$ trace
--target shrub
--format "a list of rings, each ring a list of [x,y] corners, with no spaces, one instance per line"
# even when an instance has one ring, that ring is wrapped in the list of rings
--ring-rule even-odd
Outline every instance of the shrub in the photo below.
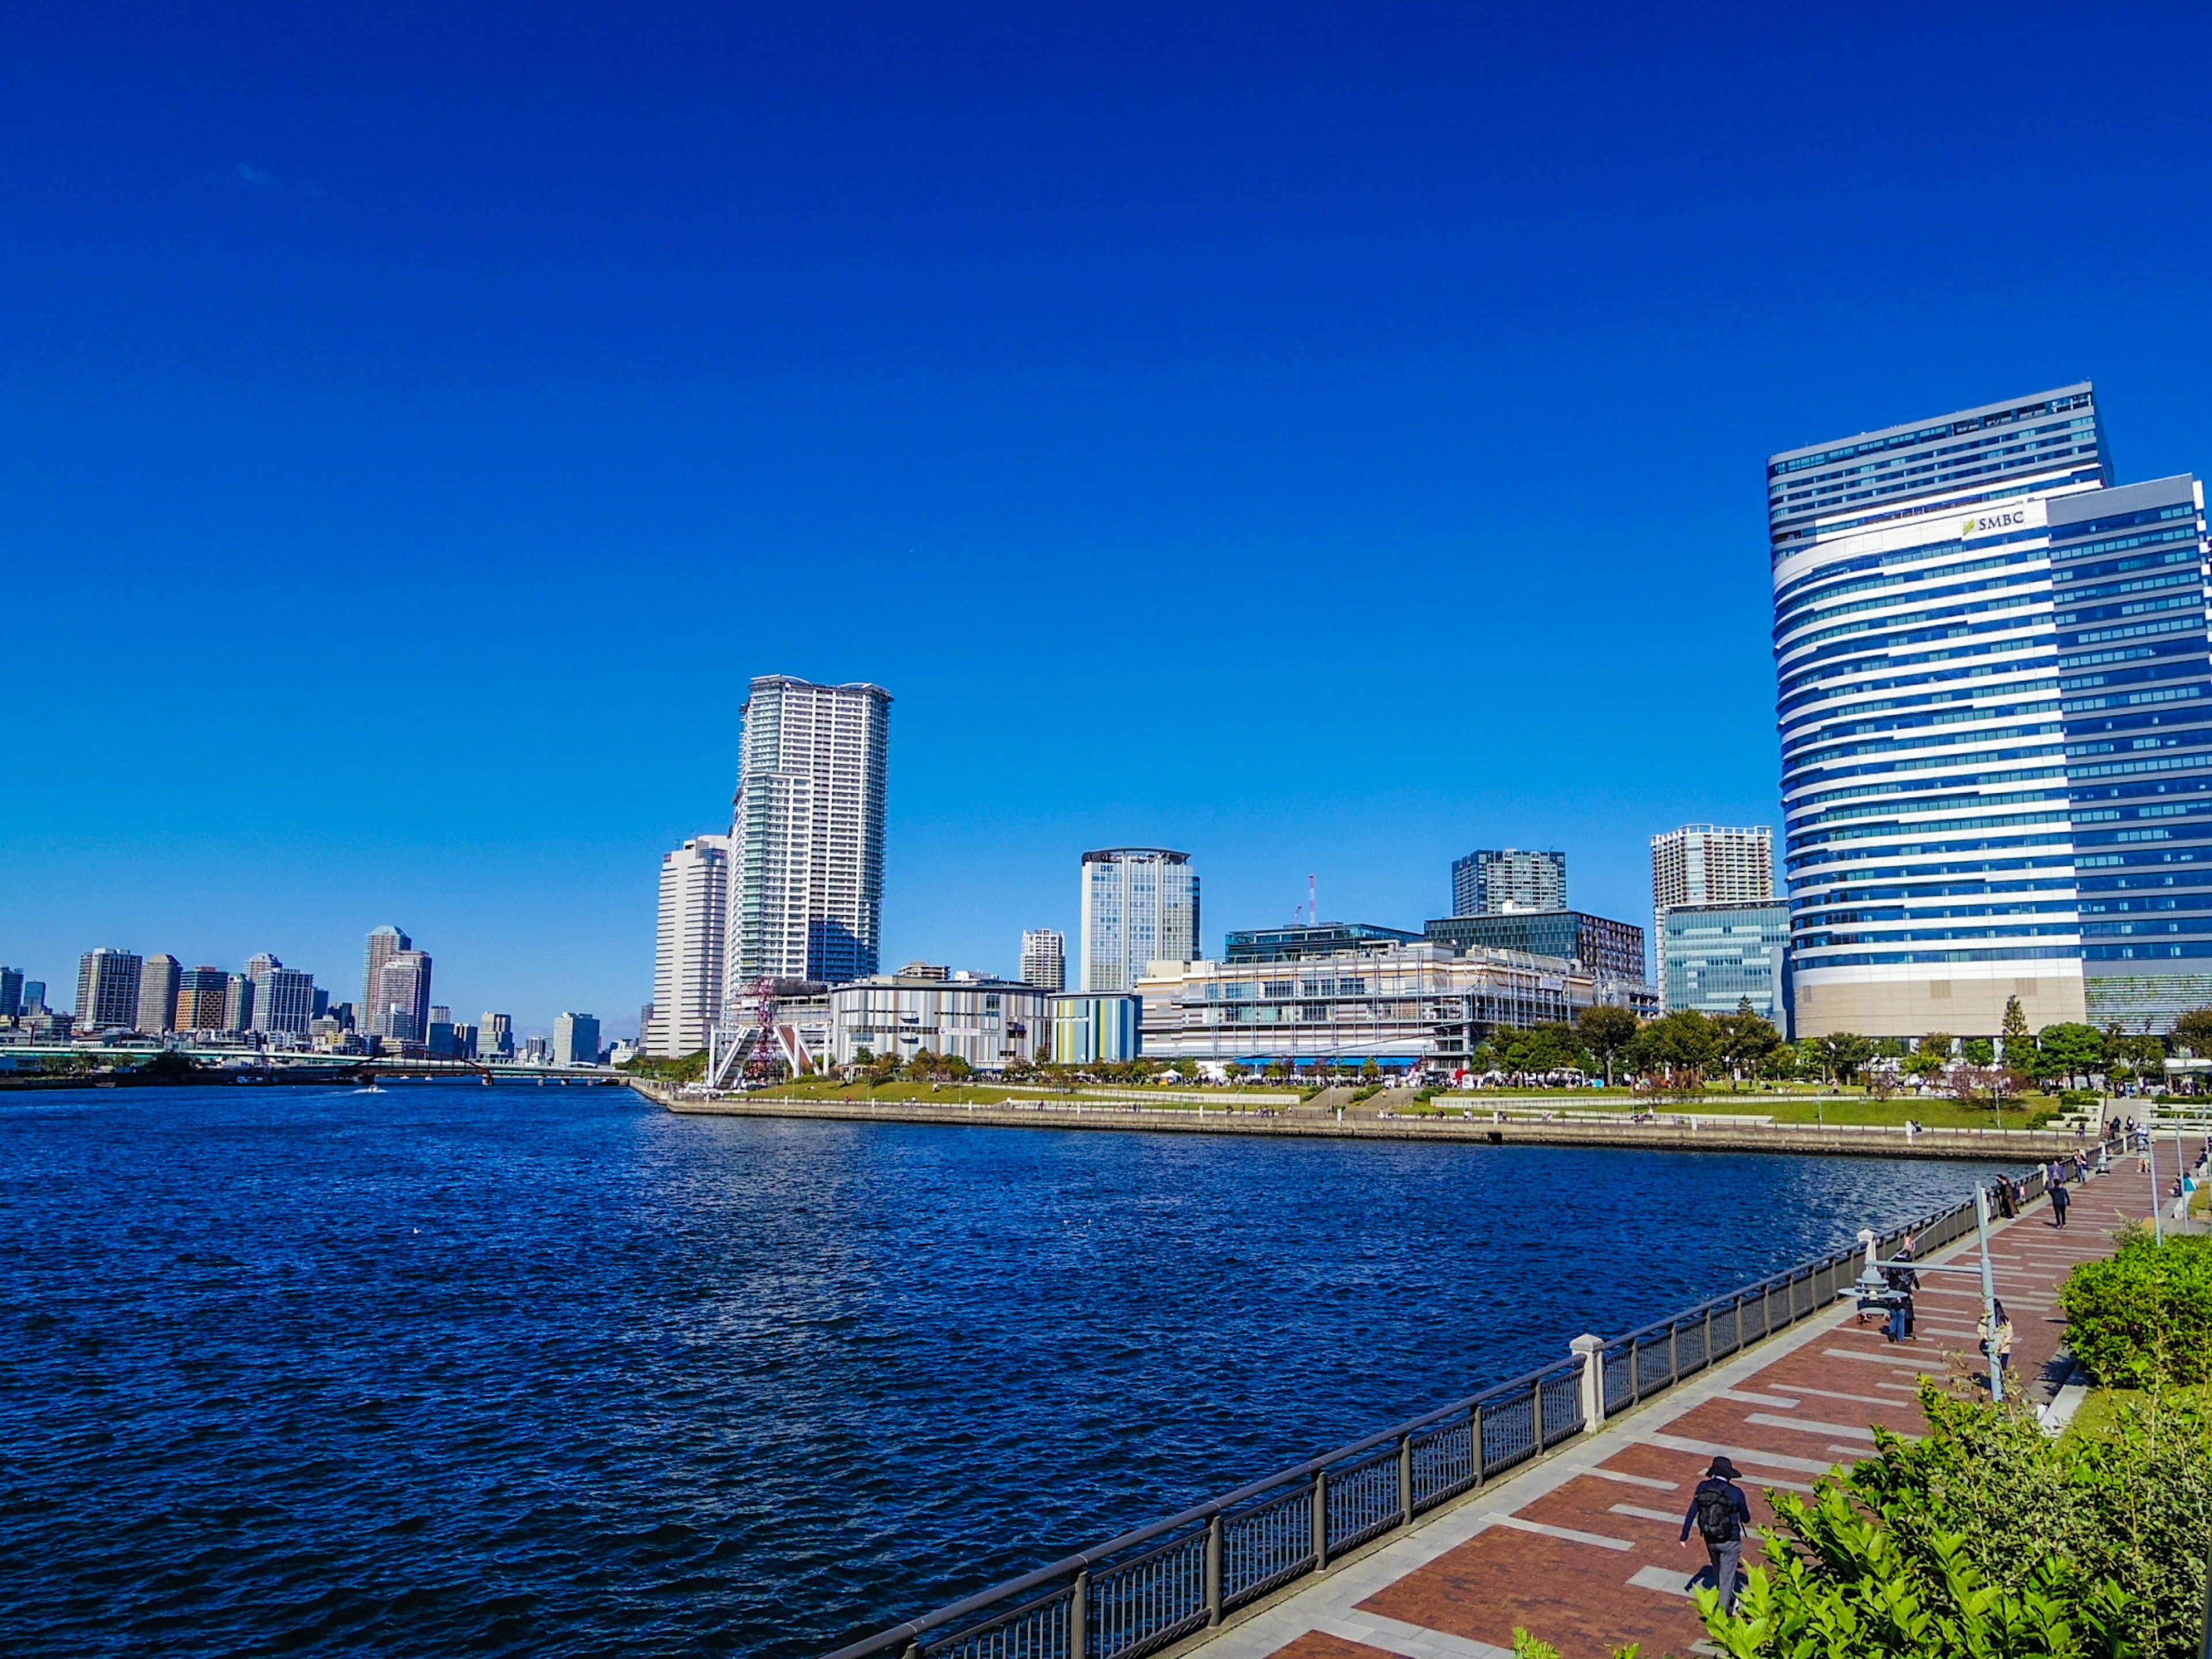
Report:
[[[2062,1287],[2061,1300],[2068,1321],[2068,1341],[2076,1357],[2094,1376],[2108,1383],[2142,1388],[2161,1382],[2197,1383],[2212,1378],[2212,1239],[2189,1236],[2155,1244],[2148,1231],[2137,1227],[2124,1237],[2114,1256],[2075,1267]]]

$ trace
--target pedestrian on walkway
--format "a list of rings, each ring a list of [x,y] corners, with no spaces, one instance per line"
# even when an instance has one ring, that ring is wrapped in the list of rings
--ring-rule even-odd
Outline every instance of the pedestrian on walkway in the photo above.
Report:
[[[1915,1312],[1912,1294],[1920,1282],[1911,1263],[1914,1254],[1914,1241],[1908,1236],[1902,1243],[1896,1256],[1882,1268],[1890,1313],[1885,1336],[1889,1342],[1900,1343],[1912,1339]]]
[[[1993,1384],[2008,1369],[2014,1339],[2014,1329],[2005,1311],[2001,1299],[1993,1298],[1993,1316],[1986,1313],[1978,1323],[1978,1332],[1982,1351],[1989,1358],[1989,1372]]]
[[[1714,1457],[1706,1476],[1695,1489],[1678,1541],[1686,1547],[1692,1526],[1695,1525],[1707,1549],[1714,1583],[1723,1613],[1732,1613],[1741,1571],[1743,1531],[1753,1521],[1746,1495],[1735,1483],[1741,1475],[1729,1456]]]
[[[1997,1208],[2002,1218],[2010,1219],[2016,1218],[2018,1212],[2015,1201],[2014,1184],[2009,1179],[1999,1177],[1995,1183]]]
[[[2067,1224],[2067,1214],[2070,1201],[2069,1196],[2063,1184],[2051,1186],[2051,1195],[2053,1214],[2053,1226],[2063,1230]]]

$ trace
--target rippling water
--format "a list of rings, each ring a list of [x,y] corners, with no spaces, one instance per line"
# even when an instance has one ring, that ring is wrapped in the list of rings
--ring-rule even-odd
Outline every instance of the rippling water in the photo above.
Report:
[[[675,1118],[615,1091],[426,1086],[374,1095],[221,1088],[0,1097],[0,1645],[14,1655],[284,1652],[381,1656],[812,1654],[1563,1352],[1576,1332],[1614,1333],[1965,1192],[1972,1165]]]

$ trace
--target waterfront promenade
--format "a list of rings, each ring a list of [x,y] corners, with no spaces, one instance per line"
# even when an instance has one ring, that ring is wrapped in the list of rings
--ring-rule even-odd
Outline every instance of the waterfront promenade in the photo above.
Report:
[[[1516,1625],[1559,1646],[1565,1659],[1604,1659],[1620,1645],[1638,1642],[1647,1659],[1711,1651],[1687,1592],[1705,1557],[1694,1532],[1686,1548],[1677,1542],[1691,1492],[1711,1457],[1725,1453],[1742,1467],[1757,1520],[1771,1521],[1767,1488],[1808,1492],[1819,1474],[1872,1449],[1874,1425],[1911,1435],[1925,1428],[1917,1396],[1921,1382],[1980,1381],[1975,1330],[1980,1290],[1972,1276],[1945,1273],[1923,1279],[1916,1340],[1906,1346],[1887,1344],[1877,1322],[1859,1323],[1849,1302],[1763,1342],[1403,1534],[1339,1562],[1296,1590],[1173,1650],[1216,1659],[1508,1659]],[[2080,1189],[2068,1229],[2053,1228],[2046,1202],[1994,1229],[1991,1249],[1997,1289],[2017,1327],[2014,1379],[2038,1399],[2048,1395],[2063,1332],[2056,1288],[2074,1265],[2109,1253],[2117,1225],[2148,1215],[2149,1192],[2131,1157]],[[1975,1260],[1972,1234],[1929,1261]]]
[[[1668,1108],[1639,1122],[1629,1114],[1581,1110],[1564,1103],[1548,1111],[1529,1100],[1452,1103],[1452,1111],[1424,1115],[1334,1115],[1237,1109],[1233,1096],[1208,1110],[1183,1103],[1151,1107],[1126,1099],[1050,1097],[977,1105],[782,1098],[769,1094],[692,1094],[665,1084],[635,1078],[626,1079],[641,1095],[678,1114],[986,1127],[1559,1146],[1614,1146],[1675,1152],[1757,1152],[1819,1156],[1941,1158],[2026,1163],[2066,1156],[2092,1143],[2094,1137],[2062,1130],[1923,1128],[1913,1133],[1892,1126],[1778,1123],[1754,1112]]]

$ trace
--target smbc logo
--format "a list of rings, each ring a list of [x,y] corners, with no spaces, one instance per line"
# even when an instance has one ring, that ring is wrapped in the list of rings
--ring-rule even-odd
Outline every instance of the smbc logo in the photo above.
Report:
[[[2027,516],[2023,511],[2015,510],[2006,513],[1971,517],[1963,523],[1960,532],[1961,538],[1988,534],[2008,529],[2025,526]]]

